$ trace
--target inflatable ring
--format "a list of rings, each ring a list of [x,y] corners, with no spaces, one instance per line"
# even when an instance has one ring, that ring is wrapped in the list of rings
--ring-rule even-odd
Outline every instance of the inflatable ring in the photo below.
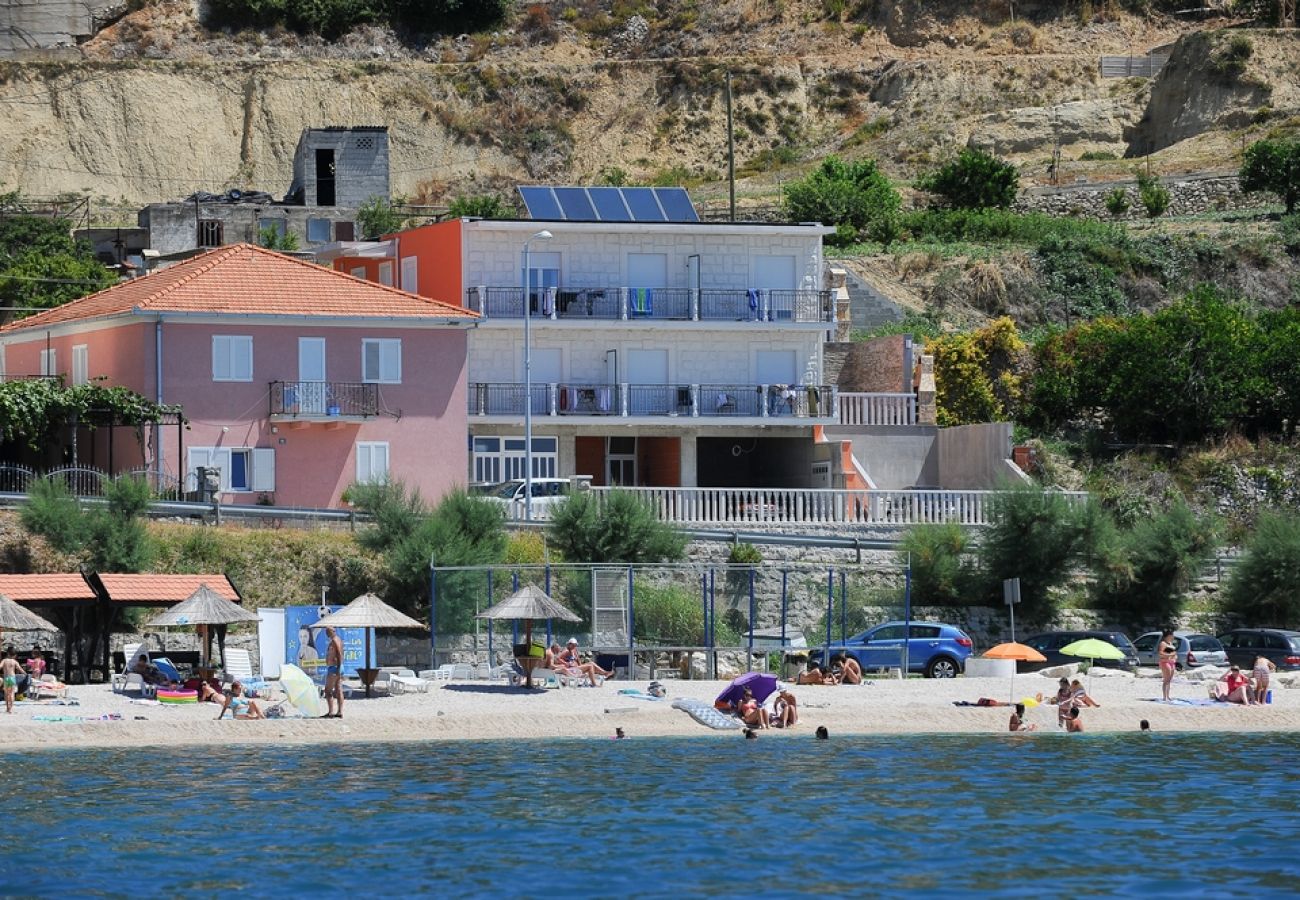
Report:
[[[159,702],[170,704],[182,704],[197,703],[198,699],[198,692],[194,690],[165,690],[161,689],[157,691],[157,698]]]

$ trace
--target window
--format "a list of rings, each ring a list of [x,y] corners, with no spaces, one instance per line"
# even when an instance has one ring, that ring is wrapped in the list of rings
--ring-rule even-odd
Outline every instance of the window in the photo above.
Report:
[[[401,289],[413,293],[418,293],[418,258],[414,256],[403,257],[400,262],[401,268]]]
[[[914,639],[936,639],[941,637],[941,630],[938,626],[926,625],[913,625],[910,629],[910,636]]]
[[[365,267],[354,267],[349,270],[350,275],[361,280],[366,280],[366,271]]]
[[[869,641],[873,642],[891,640],[902,640],[904,633],[904,626],[900,625],[890,625],[877,628],[869,637]]]
[[[1154,651],[1159,635],[1153,634],[1149,634],[1141,637],[1133,642],[1136,649],[1142,652],[1149,652]]]
[[[363,339],[362,380],[368,383],[383,383],[396,384],[401,383],[401,339]]]
[[[235,336],[213,335],[213,344],[212,370],[214,381],[253,381],[252,349],[252,336]]]
[[[40,351],[40,374],[43,376],[54,376],[58,374],[57,363],[57,352],[54,348],[46,349]]]
[[[349,221],[339,221],[334,224],[334,239],[337,241],[353,241],[355,238],[355,230],[354,223]]]
[[[547,288],[558,288],[560,281],[561,254],[556,252],[530,250],[528,262],[528,271],[524,273],[521,266],[521,275],[526,275],[532,301],[531,311],[535,314],[539,311],[538,301]]]
[[[393,286],[393,264],[390,260],[379,263],[378,272],[378,280],[380,284],[388,286]]]
[[[376,483],[388,481],[389,476],[389,444],[385,442],[357,442],[356,447],[356,482],[361,483]]]
[[[198,468],[218,468],[220,475],[219,482],[220,492],[271,492],[275,490],[275,450],[271,448],[217,447],[190,447],[187,453],[187,468],[186,491],[194,491],[203,489],[198,477]]]
[[[212,219],[198,221],[196,241],[198,247],[203,248],[219,247],[223,245],[223,224],[220,220]]]
[[[88,372],[88,345],[73,345],[72,352],[72,385],[82,385],[87,383],[89,379]]]
[[[319,218],[309,218],[307,221],[307,238],[308,242],[317,243],[324,243],[330,241],[331,235],[331,223],[329,219]]]
[[[472,446],[474,481],[484,483],[496,483],[525,478],[525,444],[523,438],[474,437]],[[555,478],[558,467],[558,439],[554,437],[533,437],[533,478]]]

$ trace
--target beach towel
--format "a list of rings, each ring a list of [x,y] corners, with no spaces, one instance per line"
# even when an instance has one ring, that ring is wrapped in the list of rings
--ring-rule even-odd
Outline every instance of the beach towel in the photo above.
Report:
[[[618,693],[632,699],[652,701],[660,701],[666,698],[652,695],[644,692],[639,689],[621,689]]]
[[[31,717],[33,721],[67,723],[97,722],[104,721],[122,721],[123,717],[117,713],[107,713],[97,716],[70,716],[66,715],[50,716],[44,715]]]
[[[715,709],[707,702],[695,699],[680,698],[672,702],[672,708],[684,711],[701,724],[715,730],[738,730],[743,727],[743,723],[734,717],[723,713]]]
[[[1229,706],[1240,705],[1204,698],[1189,699],[1185,698],[1175,698],[1168,701],[1158,698],[1142,698],[1149,702],[1164,703],[1168,705],[1183,706],[1206,707],[1221,706],[1219,705]]]
[[[651,315],[653,298],[652,289],[648,288],[631,288],[632,310],[633,315]]]

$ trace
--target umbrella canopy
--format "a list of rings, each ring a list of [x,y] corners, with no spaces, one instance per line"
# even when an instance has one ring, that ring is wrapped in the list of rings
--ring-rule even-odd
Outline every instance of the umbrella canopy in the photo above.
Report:
[[[0,630],[21,631],[43,631],[58,632],[57,628],[42,617],[38,616],[4,595],[0,593]]]
[[[331,627],[338,628],[412,628],[428,630],[427,626],[392,607],[371,592],[356,598],[345,607],[322,618],[311,627],[316,628]]]
[[[1046,657],[1034,648],[1015,642],[1007,642],[994,646],[983,654],[983,658],[996,659],[1001,659],[1032,662],[1041,662],[1046,661]]]
[[[150,626],[224,625],[244,622],[259,622],[258,615],[220,596],[204,582],[190,597],[162,613],[146,624]]]
[[[749,672],[734,679],[728,687],[717,697],[715,704],[730,704],[739,700],[746,688],[750,689],[755,700],[761,704],[777,689],[777,677],[771,674],[759,672]]]
[[[540,588],[535,584],[529,583],[498,603],[478,614],[477,618],[490,619],[515,620],[557,619],[576,622],[581,619],[562,605],[552,599]]]
[[[1095,638],[1086,638],[1068,644],[1061,648],[1060,652],[1064,654],[1093,660],[1097,659],[1120,660],[1125,658],[1124,652],[1108,642]]]
[[[319,689],[309,676],[295,665],[285,663],[281,668],[279,680],[290,703],[304,716],[310,718],[317,718],[321,716]]]

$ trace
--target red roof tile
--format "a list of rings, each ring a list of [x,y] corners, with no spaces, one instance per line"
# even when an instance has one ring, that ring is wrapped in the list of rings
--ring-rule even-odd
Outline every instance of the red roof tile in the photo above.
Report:
[[[149,603],[178,603],[187,599],[203,584],[207,584],[214,592],[226,599],[239,603],[240,597],[224,574],[181,575],[163,574],[101,574],[97,576],[103,584],[111,600],[115,602],[144,604]]]
[[[478,319],[476,314],[460,307],[412,294],[249,244],[225,246],[141,278],[134,279],[4,326],[0,332],[10,332],[84,320],[143,313],[173,312],[199,314],[301,316],[419,319]]]
[[[71,601],[93,601],[96,595],[81,574],[0,574],[0,594],[16,602]]]

